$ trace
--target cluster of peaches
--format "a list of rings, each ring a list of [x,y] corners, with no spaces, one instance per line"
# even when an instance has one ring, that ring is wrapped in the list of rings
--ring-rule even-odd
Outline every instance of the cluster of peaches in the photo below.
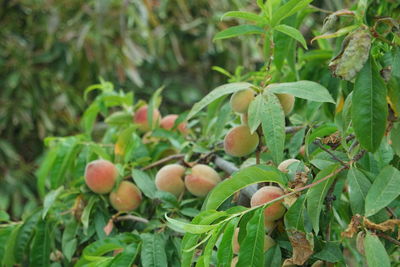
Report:
[[[94,192],[100,194],[109,194],[109,200],[112,206],[118,211],[124,212],[131,211],[137,208],[142,200],[142,196],[141,192],[136,185],[128,181],[121,181],[115,189],[114,188],[117,183],[118,177],[118,171],[115,165],[111,162],[103,159],[99,159],[88,163],[85,170],[85,181],[87,186]],[[156,109],[154,109],[152,114],[153,120],[152,124],[161,126],[163,129],[170,130],[174,130],[175,123],[178,118],[178,115],[172,114],[168,115],[161,119],[160,112]],[[139,131],[144,132],[148,131],[152,128],[149,124],[147,116],[148,112],[148,106],[142,106],[137,110],[133,119],[133,122],[138,125]],[[183,134],[188,134],[186,123],[181,123],[175,128]],[[191,179],[198,179],[197,176]]]
[[[255,132],[251,134],[250,128],[248,126],[248,111],[250,104],[255,98],[255,91],[251,89],[247,89],[245,90],[239,91],[233,94],[230,101],[231,107],[234,112],[241,114],[242,125],[233,128],[229,131],[225,137],[224,142],[224,148],[226,153],[232,156],[240,157],[245,156],[255,151],[259,143],[259,135]],[[295,99],[293,95],[287,94],[276,94],[280,102],[285,115],[289,114],[292,110],[294,106]]]

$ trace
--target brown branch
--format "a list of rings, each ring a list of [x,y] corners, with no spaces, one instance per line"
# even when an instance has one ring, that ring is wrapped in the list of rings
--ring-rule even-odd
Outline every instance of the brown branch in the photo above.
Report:
[[[217,156],[214,161],[215,165],[219,168],[225,172],[230,175],[233,173],[238,171],[239,169],[233,163],[226,160],[222,158]],[[241,194],[243,194],[246,198],[251,199],[252,195],[257,191],[257,185],[255,184],[251,185],[250,185],[241,190]]]
[[[113,219],[115,221],[125,221],[129,220],[130,221],[134,221],[141,222],[147,224],[149,223],[149,219],[148,221],[147,219],[132,215],[123,215],[125,216],[120,216]]]
[[[172,160],[179,159],[183,159],[185,155],[183,154],[174,154],[161,159],[146,166],[140,169],[143,170],[141,171],[147,170],[162,164]]]
[[[337,161],[343,166],[348,167],[348,164],[343,161],[340,159],[335,155],[328,149],[324,147],[320,140],[317,140],[313,142],[314,144],[318,145],[321,149],[329,154],[333,159]]]
[[[397,240],[393,238],[392,237],[382,233],[376,233],[376,235],[381,237],[387,240],[392,243],[397,244],[395,245],[400,246],[400,241]]]

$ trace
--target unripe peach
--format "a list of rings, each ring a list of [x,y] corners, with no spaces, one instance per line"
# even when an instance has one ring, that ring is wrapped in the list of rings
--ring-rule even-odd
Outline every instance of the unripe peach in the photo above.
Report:
[[[135,112],[134,119],[134,123],[138,125],[138,129],[143,132],[149,131],[152,128],[149,123],[148,118],[148,106],[146,105],[141,107]],[[152,125],[157,126],[155,125],[159,125],[161,116],[159,111],[158,109],[154,109],[152,115]]]
[[[111,204],[117,211],[126,212],[131,211],[137,208],[140,204],[142,197],[141,191],[132,183],[127,181],[122,181],[119,185],[119,186],[116,190],[111,192],[109,196],[109,199]]]
[[[114,164],[109,161],[103,159],[99,159],[91,162],[86,166],[85,173],[85,181],[87,185],[92,191],[96,193],[101,194],[109,193],[113,188],[117,179],[118,175],[118,171]]]
[[[233,94],[230,100],[231,107],[233,111],[240,113],[246,113],[251,102],[255,99],[254,92],[252,89],[247,89],[245,90],[239,91]]]
[[[184,192],[185,186],[183,179],[185,168],[178,164],[171,164],[163,167],[156,173],[155,183],[158,190],[163,191],[169,192],[177,196],[181,195]]]
[[[287,94],[276,94],[280,102],[283,109],[285,115],[287,115],[292,111],[294,106],[295,98],[293,95]]]
[[[171,114],[162,118],[161,123],[160,122],[161,127],[167,130],[171,130],[174,127],[175,123],[179,116],[175,114]],[[188,123],[182,122],[177,125],[177,127],[178,131],[184,135],[188,133],[187,124]]]
[[[226,153],[230,155],[239,157],[247,155],[255,151],[259,143],[259,138],[257,133],[251,134],[248,126],[244,125],[240,125],[230,130],[225,137],[224,142],[224,148]]]
[[[236,228],[234,234],[232,241],[232,249],[235,254],[238,254],[240,249],[240,245],[238,241],[239,228]],[[275,245],[275,241],[268,235],[265,235],[264,242],[264,252],[268,250],[270,248]]]
[[[282,172],[286,173],[290,171],[289,170],[288,168],[291,164],[300,162],[300,160],[296,159],[288,159],[283,161],[278,165],[278,169]],[[306,166],[304,166],[304,170],[307,172],[309,172],[309,168]]]
[[[284,193],[282,189],[278,187],[274,186],[264,186],[257,191],[251,198],[251,207],[261,205],[274,199],[282,196]],[[265,221],[274,221],[281,218],[284,214],[286,210],[282,203],[284,199],[282,199],[268,206],[264,211]]]
[[[196,164],[191,170],[190,174],[186,175],[185,180],[185,185],[189,192],[196,196],[200,196],[199,197],[207,195],[209,191],[211,191],[221,180],[219,174],[212,168],[206,165],[202,164]]]
[[[265,230],[267,233],[271,233],[275,228],[276,226],[276,222],[274,221],[266,221],[264,222],[265,226]]]

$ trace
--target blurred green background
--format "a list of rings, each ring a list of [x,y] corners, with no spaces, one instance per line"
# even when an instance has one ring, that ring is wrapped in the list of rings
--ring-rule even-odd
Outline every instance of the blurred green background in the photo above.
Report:
[[[220,66],[234,73],[237,65],[253,71],[263,63],[262,52],[256,38],[248,37],[221,42],[211,41],[215,33],[238,22],[234,20],[220,20],[222,14],[231,10],[244,10],[251,11],[256,9],[256,1],[222,0],[217,1],[207,0],[188,1],[182,0],[94,0],[90,1],[70,0],[3,0],[0,5],[0,178],[0,210],[7,210],[15,220],[28,210],[37,205],[36,180],[34,173],[44,148],[43,139],[47,136],[63,136],[79,132],[79,121],[86,104],[83,99],[83,92],[86,87],[99,81],[100,77],[113,83],[115,87],[135,92],[135,99],[148,99],[159,86],[165,86],[161,111],[165,114],[187,110],[210,90],[226,81],[224,75],[212,70],[212,66]],[[346,0],[314,1],[314,5],[331,10],[339,10]]]
[[[83,92],[86,87],[99,81],[99,76],[114,83],[115,87],[135,92],[135,99],[147,99],[160,86],[165,86],[162,111],[177,112],[189,109],[191,104],[217,85],[225,81],[224,77],[210,68],[215,65],[223,66],[233,71],[239,64],[252,68],[261,58],[255,41],[243,43],[239,41],[213,43],[212,39],[215,33],[229,25],[232,21],[220,22],[221,15],[228,10],[253,8],[249,1],[224,0],[220,1],[206,1],[124,0],[120,1],[32,0],[10,1],[1,1],[0,15],[0,209],[7,210],[15,218],[19,218],[23,211],[36,205],[35,160],[42,154],[44,137],[69,135],[79,131],[79,119],[86,104],[83,100]]]

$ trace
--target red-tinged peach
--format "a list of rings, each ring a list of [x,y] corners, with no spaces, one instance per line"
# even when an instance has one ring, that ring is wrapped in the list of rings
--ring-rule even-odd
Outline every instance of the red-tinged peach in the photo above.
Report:
[[[251,89],[247,89],[245,90],[239,91],[233,94],[230,100],[231,107],[233,111],[240,113],[246,113],[250,104],[254,99],[255,98],[254,91]]]
[[[146,105],[141,107],[135,112],[134,119],[134,123],[138,125],[138,129],[143,132],[149,131],[153,127],[149,124],[148,115],[148,106]],[[159,125],[161,117],[160,113],[158,109],[153,109],[152,116],[152,125],[155,126]]]
[[[240,228],[236,228],[232,239],[232,249],[235,254],[238,254],[240,249],[240,245],[238,241],[239,229]],[[264,242],[264,252],[268,250],[270,248],[275,245],[275,241],[268,235],[265,235]]]
[[[259,138],[257,133],[251,134],[249,126],[244,125],[240,125],[230,130],[227,134],[224,139],[224,148],[226,153],[232,156],[240,157],[245,156],[255,151],[259,143]]]
[[[140,204],[142,199],[142,195],[140,190],[136,186],[136,185],[130,182],[126,181],[122,181],[119,186],[116,190],[110,193],[109,198],[111,205],[118,211],[122,212],[126,212],[131,211],[137,208]]]
[[[301,161],[297,159],[288,159],[283,161],[278,165],[278,169],[282,172],[286,173],[289,172],[289,169],[288,169],[291,164],[298,163]],[[307,172],[309,172],[309,168],[306,166],[304,166],[304,170]]]
[[[175,114],[171,114],[162,118],[160,125],[163,128],[167,130],[172,130],[175,125],[175,123],[179,116]],[[188,123],[182,122],[178,124],[176,128],[177,128],[179,132],[185,135],[188,133],[187,124]]]
[[[267,233],[271,233],[275,228],[276,226],[276,222],[274,221],[266,221],[264,222],[265,226],[265,230]]]
[[[206,165],[202,164],[196,164],[191,170],[190,174],[186,175],[185,180],[185,185],[189,192],[196,196],[202,197],[207,195],[221,180],[219,174],[212,168]]]
[[[170,164],[161,168],[156,174],[155,183],[158,190],[163,191],[169,192],[173,194],[177,197],[183,193],[185,189],[185,185],[183,179],[185,171],[184,167],[178,164]]]
[[[287,94],[276,94],[280,102],[284,112],[285,116],[289,114],[293,109],[295,100],[295,98],[293,95]]]
[[[117,179],[118,175],[118,171],[114,164],[109,161],[103,159],[99,159],[91,162],[86,166],[85,173],[85,181],[88,187],[94,192],[100,194],[105,194],[110,192],[113,188]]]
[[[280,188],[275,186],[264,186],[257,191],[251,198],[251,207],[259,206],[284,195],[284,191]],[[274,221],[280,219],[284,214],[286,210],[282,203],[284,199],[282,199],[268,206],[264,211],[265,221]]]

